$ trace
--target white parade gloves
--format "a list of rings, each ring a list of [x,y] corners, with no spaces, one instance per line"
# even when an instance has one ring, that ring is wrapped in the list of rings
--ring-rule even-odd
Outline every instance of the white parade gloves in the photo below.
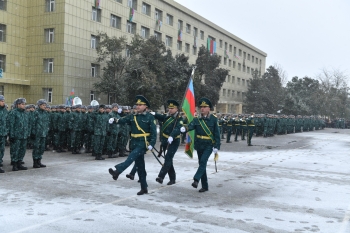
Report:
[[[120,108],[118,108],[117,112],[120,113],[122,113],[122,109]]]
[[[185,133],[186,132],[186,128],[185,127],[181,127],[180,129],[181,133]]]
[[[151,113],[154,117],[155,113],[156,112],[150,112],[150,115]]]
[[[154,148],[150,145],[146,148],[148,148],[148,150],[152,150]]]
[[[109,120],[109,124],[112,124],[114,122],[114,118],[110,118]]]
[[[213,152],[215,155],[218,151],[218,149],[217,148],[213,148]]]
[[[173,141],[173,137],[170,136],[168,139],[168,143],[171,144]]]

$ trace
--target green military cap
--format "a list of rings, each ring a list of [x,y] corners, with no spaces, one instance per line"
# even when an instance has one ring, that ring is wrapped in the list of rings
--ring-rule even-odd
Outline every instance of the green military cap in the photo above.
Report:
[[[98,108],[103,108],[104,110],[105,106],[106,105],[102,104],[98,106],[100,107]]]
[[[150,107],[150,103],[149,102],[145,97],[141,95],[137,95],[136,98],[136,105],[147,105],[145,106]]]
[[[175,100],[171,99],[170,99],[166,101],[168,102],[167,103],[169,110],[170,108],[179,107],[180,104]]]
[[[204,97],[203,97],[199,100],[198,105],[199,103],[199,107],[207,107],[212,108],[212,104],[208,98]]]

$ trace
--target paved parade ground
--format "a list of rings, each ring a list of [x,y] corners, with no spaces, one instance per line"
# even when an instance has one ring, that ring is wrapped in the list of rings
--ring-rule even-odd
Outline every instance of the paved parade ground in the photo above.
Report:
[[[125,233],[142,232],[152,233],[185,232],[235,233],[252,232],[299,232],[350,233],[350,130],[326,129],[317,131],[265,138],[253,137],[253,147],[247,147],[245,140],[228,144],[223,141],[216,173],[212,155],[208,161],[209,192],[200,193],[190,185],[197,167],[197,158],[191,160],[184,153],[184,147],[180,146],[174,160],[177,177],[177,184],[167,187],[168,177],[161,186],[155,180],[161,167],[150,152],[146,157],[146,168],[149,194],[140,196],[135,195],[140,189],[136,174],[134,182],[124,177],[132,168],[128,168],[115,182],[107,170],[126,158],[107,159],[103,161],[95,161],[90,154],[73,155],[69,153],[46,152],[42,161],[48,168],[32,169],[31,149],[27,151],[25,161],[30,170],[11,172],[8,146],[6,148],[4,166],[5,174],[0,174],[0,232],[70,232],[121,232]]]

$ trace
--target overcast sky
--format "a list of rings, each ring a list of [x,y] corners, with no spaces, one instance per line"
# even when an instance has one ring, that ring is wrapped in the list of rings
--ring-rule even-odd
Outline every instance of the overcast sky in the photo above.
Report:
[[[350,0],[175,0],[179,3],[211,21],[247,42],[267,53],[267,57],[266,68],[277,63],[287,72],[289,80],[296,75],[300,78],[307,76],[314,78],[323,68],[330,69],[337,69],[343,71],[349,76],[350,70]]]

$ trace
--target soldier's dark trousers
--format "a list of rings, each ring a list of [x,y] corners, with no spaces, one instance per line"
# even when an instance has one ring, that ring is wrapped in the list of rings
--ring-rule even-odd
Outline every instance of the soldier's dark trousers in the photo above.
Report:
[[[242,131],[241,140],[245,140],[245,136],[247,132],[247,126],[243,126],[242,129]]]
[[[232,127],[228,127],[227,130],[227,138],[226,142],[229,142],[232,134]]]
[[[85,138],[85,147],[86,151],[91,151],[92,145],[92,140],[93,134],[91,132],[87,132],[89,133],[86,133]]]
[[[81,131],[72,131],[71,134],[71,146],[73,150],[77,150],[81,149],[78,147],[80,147],[81,139]]]
[[[199,167],[198,167],[197,171],[194,176],[194,180],[201,181],[202,187],[202,188],[207,189],[208,189],[208,182],[206,170],[207,162],[213,150],[212,146],[207,146],[205,149],[197,150]]]
[[[14,162],[22,161],[24,157],[26,152],[27,140],[28,139],[15,139],[14,142],[11,143],[10,146],[11,149],[13,154],[11,160]]]
[[[7,136],[0,136],[0,162],[2,165],[3,161],[4,154],[5,148],[5,144]]]
[[[59,131],[58,134],[59,140],[58,147],[62,149],[63,148],[66,146],[66,140],[67,142],[66,136],[66,132],[64,131]]]
[[[46,137],[36,137],[34,141],[34,145],[32,155],[33,159],[42,159],[42,156],[45,150],[45,147]]]
[[[175,139],[169,146],[165,156],[165,159],[164,164],[159,173],[158,177],[164,179],[165,175],[168,174],[171,181],[175,181],[176,179],[176,175],[175,170],[173,164],[173,159],[176,152],[179,146],[180,142],[180,140],[179,139]],[[167,148],[167,145],[169,144],[162,144],[163,150],[164,152]]]
[[[241,130],[241,127],[239,126],[234,127],[236,128],[235,137],[235,141],[239,140],[238,139],[238,136]]]
[[[112,152],[116,151],[117,145],[117,135],[113,134],[108,138],[107,145],[107,150],[108,152]]]
[[[147,174],[145,168],[144,154],[146,153],[146,148],[140,147],[136,147],[129,155],[125,161],[115,166],[119,173],[121,173],[126,169],[134,162],[137,169],[138,176],[140,181],[141,189],[147,189],[148,185],[147,186],[146,178]]]
[[[96,155],[102,155],[102,153],[104,145],[105,140],[105,136],[99,135],[94,135],[94,151]]]
[[[133,176],[135,176],[136,172],[137,172],[137,168],[135,162],[134,165],[132,169],[129,174]]]
[[[247,141],[248,145],[251,144],[251,140],[254,132],[254,128],[256,127],[252,126],[248,126],[248,136],[247,134],[248,140]]]

